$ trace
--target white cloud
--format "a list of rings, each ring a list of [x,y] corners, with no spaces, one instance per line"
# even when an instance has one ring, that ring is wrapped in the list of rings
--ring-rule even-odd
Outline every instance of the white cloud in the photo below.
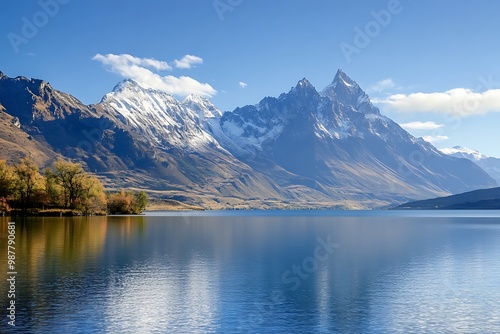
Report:
[[[246,88],[248,86],[247,83],[243,82],[239,82],[239,86],[242,88]]]
[[[440,128],[445,126],[442,124],[436,124],[438,123],[427,121],[429,122],[412,122],[401,124],[399,125],[405,129],[410,130],[432,130]]]
[[[126,54],[117,55],[111,54],[103,55],[97,54],[92,59],[100,62],[108,67],[111,72],[116,73],[125,78],[130,78],[142,85],[146,87],[152,88],[163,91],[176,96],[184,97],[192,93],[205,97],[212,97],[218,92],[207,83],[201,83],[190,77],[184,76],[176,77],[171,75],[161,76],[150,69],[161,71],[162,70],[171,70],[172,68],[167,62],[146,58],[139,58]]]
[[[443,149],[438,149],[443,153],[449,155],[457,153],[460,153],[461,151],[457,149],[453,148],[441,148]]]
[[[181,60],[174,60],[174,64],[176,68],[183,69],[189,69],[193,67],[193,65],[199,64],[203,64],[203,59],[199,57],[192,55],[188,55],[190,54],[184,56]]]
[[[459,153],[463,154],[468,155],[474,158],[474,160],[480,160],[488,158],[489,157],[485,155],[480,153],[479,151],[463,147],[457,146],[456,146],[452,148],[443,148],[439,150],[442,152],[448,155]]]
[[[109,54],[106,55],[96,54],[93,59],[101,62],[104,64],[113,66],[118,67],[123,67],[133,65],[148,67],[157,70],[172,70],[171,66],[166,62],[157,60],[150,58],[140,58],[127,54],[123,54],[119,55]]]
[[[140,62],[136,65],[142,65],[148,67],[150,67],[157,70],[170,70],[172,69],[170,65],[168,65],[168,63],[163,61],[159,61],[154,59],[142,58],[144,59],[140,59]]]
[[[375,92],[379,93],[384,91],[388,89],[394,88],[396,85],[392,79],[390,78],[386,78],[388,79],[384,79],[378,82],[374,85],[368,88],[369,91]]]
[[[390,96],[388,98],[376,101],[376,103],[384,104],[384,108],[400,112],[417,113],[437,113],[461,116],[479,115],[494,112],[500,112],[500,89],[493,89],[480,93],[473,92],[472,90],[463,88],[456,88],[445,92],[427,93],[398,94]]]
[[[437,135],[439,136],[427,136],[421,137],[426,141],[434,144],[436,142],[444,141],[449,139],[449,137],[447,136],[441,135]]]

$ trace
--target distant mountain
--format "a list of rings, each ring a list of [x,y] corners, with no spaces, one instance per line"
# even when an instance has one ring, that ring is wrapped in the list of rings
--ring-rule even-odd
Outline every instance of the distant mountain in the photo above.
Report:
[[[480,153],[479,151],[466,148],[458,146],[451,148],[447,148],[440,150],[444,153],[456,157],[460,158],[464,158],[472,161],[485,170],[491,177],[495,179],[498,185],[500,185],[500,158],[490,157]]]
[[[231,112],[222,113],[208,100],[191,94],[181,102],[168,94],[142,86],[131,80],[122,81],[98,103],[87,106],[72,96],[56,90],[45,81],[21,77],[10,78],[0,73],[0,158],[16,159],[30,154],[41,166],[46,166],[60,156],[83,162],[88,169],[98,174],[109,188],[135,187],[149,190],[157,196],[212,208],[329,207],[372,208],[423,198],[494,186],[495,182],[480,168],[470,161],[447,156],[425,141],[413,137],[373,106],[365,92],[340,69],[332,83],[320,93],[305,78],[290,90],[276,98],[268,97],[256,105],[238,108]]]
[[[271,177],[282,186],[303,185],[314,189],[332,199],[353,199],[359,201],[371,201],[392,202],[460,192],[481,187],[495,186],[494,181],[482,170],[469,161],[448,157],[423,140],[414,138],[397,124],[383,115],[373,106],[365,92],[350,78],[339,69],[332,83],[320,93],[304,78],[287,93],[282,94],[277,98],[266,97],[258,105],[245,106],[224,114],[219,123],[220,127],[213,126],[215,138],[234,155],[255,169]]]
[[[428,210],[434,210],[438,209],[443,210],[500,210],[500,187],[488,189],[477,190],[456,195],[406,203],[396,207],[395,209]]]

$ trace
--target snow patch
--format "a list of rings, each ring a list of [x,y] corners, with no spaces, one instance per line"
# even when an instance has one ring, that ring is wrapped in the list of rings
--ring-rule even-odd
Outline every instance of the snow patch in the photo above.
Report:
[[[448,155],[456,155],[458,154],[463,156],[467,156],[471,158],[476,161],[479,161],[490,157],[480,153],[479,151],[466,148],[464,147],[456,146],[452,148],[446,148],[440,149],[441,152]]]

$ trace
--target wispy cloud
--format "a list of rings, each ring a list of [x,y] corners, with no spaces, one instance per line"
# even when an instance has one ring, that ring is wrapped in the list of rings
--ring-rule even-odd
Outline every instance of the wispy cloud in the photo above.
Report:
[[[203,59],[197,56],[187,54],[180,60],[174,60],[175,67],[181,69],[189,69],[193,67],[194,65],[201,64],[203,63]]]
[[[248,86],[247,83],[243,82],[240,82],[238,83],[241,88],[246,88]]]
[[[500,112],[500,89],[493,89],[480,93],[464,88],[457,88],[443,92],[427,93],[397,94],[389,96],[385,99],[376,100],[373,102],[382,104],[384,108],[399,112],[414,113],[436,113],[463,116],[479,115],[494,112]]]
[[[217,92],[214,88],[207,83],[202,83],[188,76],[182,76],[178,77],[171,75],[162,76],[152,70],[161,71],[173,69],[167,62],[148,58],[140,58],[127,54],[119,54],[121,55],[110,54],[102,55],[97,53],[92,59],[100,62],[108,67],[109,71],[120,75],[125,78],[130,78],[142,85],[146,87],[157,89],[180,97],[184,97],[192,93],[205,97],[213,97]]]
[[[422,137],[424,140],[433,144],[437,142],[444,141],[449,139],[449,137],[444,135],[439,135],[435,136],[426,136]]]
[[[401,127],[408,130],[432,130],[444,127],[444,125],[429,121],[427,122],[412,122],[400,124]]]
[[[396,86],[395,82],[390,78],[388,78],[377,82],[375,85],[369,87],[368,90],[368,91],[373,92],[380,93],[389,89],[395,88]]]
[[[109,54],[106,55],[96,54],[93,59],[101,62],[104,64],[112,66],[119,68],[133,65],[151,68],[159,71],[166,70],[171,70],[172,68],[167,62],[161,61],[156,60],[151,58],[140,58],[127,54],[119,54],[121,55]]]

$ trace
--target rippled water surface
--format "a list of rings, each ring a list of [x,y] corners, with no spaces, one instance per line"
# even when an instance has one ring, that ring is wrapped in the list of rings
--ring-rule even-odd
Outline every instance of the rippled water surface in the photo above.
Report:
[[[135,217],[39,218],[16,220],[16,325],[14,333],[30,333],[500,333],[500,212],[349,212],[304,211],[252,212],[157,213]],[[8,307],[7,262],[7,218],[0,218],[1,247],[0,262],[2,309]],[[11,332],[6,311],[2,311],[1,333]]]

